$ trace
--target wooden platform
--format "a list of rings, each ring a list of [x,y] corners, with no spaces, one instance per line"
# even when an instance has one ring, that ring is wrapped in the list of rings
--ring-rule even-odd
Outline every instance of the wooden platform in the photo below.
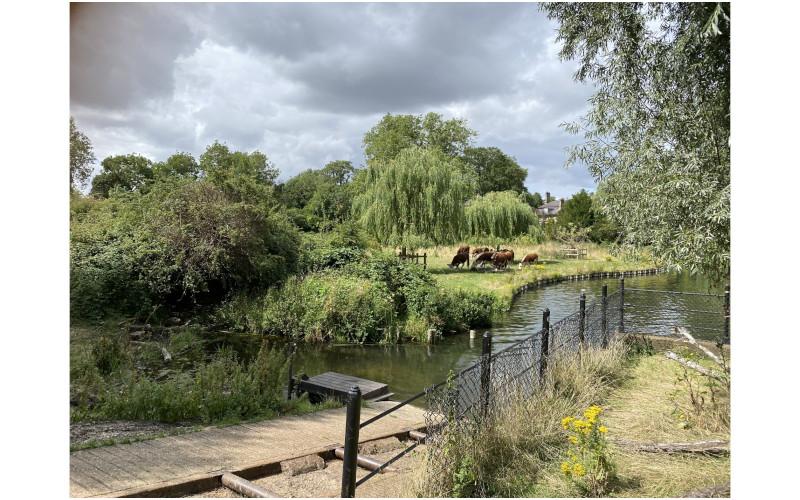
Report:
[[[340,400],[345,400],[350,389],[355,386],[358,386],[362,394],[362,398],[367,400],[379,398],[389,392],[388,385],[386,384],[336,372],[326,372],[299,382],[299,388],[312,394],[322,395],[336,398]]]
[[[345,408],[337,408],[300,416],[284,417],[272,420],[209,429],[187,434],[133,443],[70,452],[70,497],[96,497],[145,496],[173,497],[218,487],[222,473],[228,471],[249,479],[265,475],[265,471],[280,469],[279,462],[302,456],[330,452],[343,445],[345,424]],[[407,405],[361,430],[360,442],[382,438],[425,428],[424,410]],[[361,410],[363,421],[396,404],[390,402],[369,404]]]

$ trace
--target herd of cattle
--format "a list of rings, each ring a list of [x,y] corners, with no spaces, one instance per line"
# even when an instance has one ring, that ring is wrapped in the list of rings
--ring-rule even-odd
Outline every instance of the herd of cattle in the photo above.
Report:
[[[448,268],[459,268],[465,265],[469,268],[474,269],[479,268],[483,269],[487,264],[491,264],[495,270],[505,269],[510,264],[514,264],[514,254],[513,250],[507,249],[502,249],[495,251],[487,247],[477,247],[472,250],[472,264],[470,267],[470,247],[465,245],[458,248],[457,252]],[[538,253],[529,253],[520,261],[519,266],[520,270],[525,265],[530,265],[538,262]]]

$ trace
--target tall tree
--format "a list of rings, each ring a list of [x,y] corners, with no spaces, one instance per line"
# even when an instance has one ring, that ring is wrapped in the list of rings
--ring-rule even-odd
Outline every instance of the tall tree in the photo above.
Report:
[[[537,208],[541,206],[544,202],[544,201],[540,193],[536,192],[532,194],[525,191],[523,195],[524,200],[533,208]]]
[[[96,159],[92,145],[88,137],[77,128],[74,118],[70,116],[70,186],[76,188],[85,186],[92,172],[92,164]]]
[[[470,178],[458,168],[457,162],[438,150],[412,146],[402,150],[391,162],[371,164],[359,179],[360,192],[353,201],[354,209],[366,231],[376,238],[381,244],[413,248],[428,244],[445,244],[459,241],[465,229],[464,203],[475,191]]]
[[[375,161],[384,162],[390,161],[406,148],[413,146],[425,148],[436,148],[446,155],[452,157],[460,156],[469,145],[472,138],[477,134],[466,126],[466,121],[462,119],[443,120],[441,115],[431,112],[424,116],[386,114],[382,120],[365,134],[363,141],[365,149],[365,154],[368,164]]]
[[[213,142],[200,157],[200,167],[210,181],[224,190],[227,195],[237,200],[265,200],[271,197],[272,188],[279,173],[278,169],[270,162],[266,155],[259,151],[248,153],[237,151],[231,151],[227,145],[217,142]]]
[[[158,162],[153,165],[153,173],[156,178],[171,177],[176,177],[197,178],[200,173],[200,169],[198,163],[191,154],[183,152],[179,152],[172,155],[163,162]]]
[[[605,212],[621,225],[627,241],[648,245],[672,268],[703,272],[720,281],[729,276],[730,248],[730,84],[730,8],[728,3],[551,3],[543,6],[549,17],[559,22],[558,40],[562,42],[561,59],[578,59],[580,64],[575,79],[592,81],[596,89],[589,113],[578,122],[567,126],[568,131],[585,136],[585,142],[572,149],[567,163],[584,162],[599,183],[600,200]]]
[[[467,147],[464,152],[464,161],[474,172],[477,178],[478,194],[482,195],[492,191],[506,191],[510,190],[519,193],[526,192],[524,182],[528,172],[519,165],[514,158],[507,155],[495,147]]]
[[[496,191],[475,197],[466,204],[465,213],[468,233],[471,237],[490,241],[499,248],[502,242],[519,235],[530,232],[539,235],[538,222],[532,208],[514,191]]]
[[[592,197],[584,190],[583,189],[564,202],[563,206],[558,213],[558,224],[563,225],[572,224],[581,228],[589,228],[594,224],[595,218],[593,207]]]
[[[148,185],[154,179],[151,160],[136,154],[108,156],[101,163],[101,172],[92,179],[91,194],[103,198],[107,198],[113,189],[119,189],[123,191],[133,191],[140,190]]]

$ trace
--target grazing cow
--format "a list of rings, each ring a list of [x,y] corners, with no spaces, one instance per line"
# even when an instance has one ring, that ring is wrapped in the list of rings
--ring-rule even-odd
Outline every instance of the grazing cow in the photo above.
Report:
[[[480,267],[483,268],[487,262],[491,262],[495,252],[487,251],[488,252],[483,252],[479,254],[475,257],[473,261],[472,268],[474,268],[480,264]]]
[[[506,268],[509,262],[511,262],[511,255],[507,252],[496,252],[493,257],[492,260],[495,270],[504,269]]]
[[[514,259],[514,255],[515,257],[513,250],[507,249],[503,249],[499,250],[500,253],[504,253],[510,256],[509,261],[509,262],[513,263]]]
[[[473,255],[475,255],[486,252],[490,252],[491,250],[490,248],[486,247],[475,247],[473,251]]]
[[[537,253],[528,253],[523,259],[520,263],[519,265],[519,269],[522,269],[523,265],[529,265],[537,263],[539,257]]]
[[[463,245],[459,247],[456,253],[459,254],[469,254],[470,248],[468,245]]]
[[[453,258],[451,263],[447,266],[452,269],[455,268],[460,267],[465,264],[469,266],[469,253],[457,253]]]

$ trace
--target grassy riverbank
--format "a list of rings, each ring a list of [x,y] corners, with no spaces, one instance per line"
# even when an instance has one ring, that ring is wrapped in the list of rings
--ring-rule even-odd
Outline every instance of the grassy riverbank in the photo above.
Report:
[[[143,434],[156,436],[165,432],[180,432],[197,425],[225,425],[253,419],[260,420],[286,415],[301,414],[332,406],[330,402],[313,406],[305,397],[289,401],[285,399],[284,389],[288,375],[286,351],[264,345],[252,359],[241,359],[231,347],[222,347],[206,353],[199,329],[193,327],[179,328],[168,333],[147,333],[147,339],[132,340],[127,330],[115,326],[72,327],[70,334],[70,419],[72,423],[84,423],[117,421],[140,422],[160,422],[165,428]],[[139,429],[102,436],[88,429],[84,445],[108,444],[118,439],[139,439]]]
[[[419,470],[415,494],[426,496],[578,497],[587,495],[583,478],[565,476],[562,468],[571,448],[562,418],[572,416],[584,418],[583,411],[591,405],[599,405],[603,410],[597,419],[608,444],[604,453],[613,471],[599,496],[616,497],[668,497],[697,496],[703,491],[725,492],[730,480],[730,457],[726,454],[716,455],[635,451],[631,444],[678,443],[717,440],[729,441],[729,398],[727,390],[716,390],[713,404],[708,392],[703,393],[704,404],[692,404],[692,396],[708,390],[698,378],[690,374],[691,390],[683,368],[659,352],[638,349],[636,354],[618,343],[607,350],[586,352],[580,364],[575,357],[554,359],[546,386],[532,398],[520,399],[500,415],[497,420],[468,435],[449,436],[444,471]],[[671,349],[685,356],[692,356],[685,347],[672,345]]]
[[[596,272],[632,271],[654,268],[656,264],[649,254],[629,255],[630,254],[612,255],[609,251],[609,247],[595,244],[586,244],[587,256],[582,259],[562,259],[557,255],[560,244],[553,242],[535,245],[507,245],[515,251],[515,258],[518,263],[528,253],[538,253],[540,260],[539,264],[518,269],[517,263],[504,271],[472,271],[464,269],[449,269],[447,266],[456,252],[457,246],[436,247],[419,250],[428,254],[428,268],[435,277],[438,284],[447,289],[458,290],[478,290],[491,293],[508,307],[513,297],[513,291],[521,286],[535,281],[540,278],[545,279]]]

